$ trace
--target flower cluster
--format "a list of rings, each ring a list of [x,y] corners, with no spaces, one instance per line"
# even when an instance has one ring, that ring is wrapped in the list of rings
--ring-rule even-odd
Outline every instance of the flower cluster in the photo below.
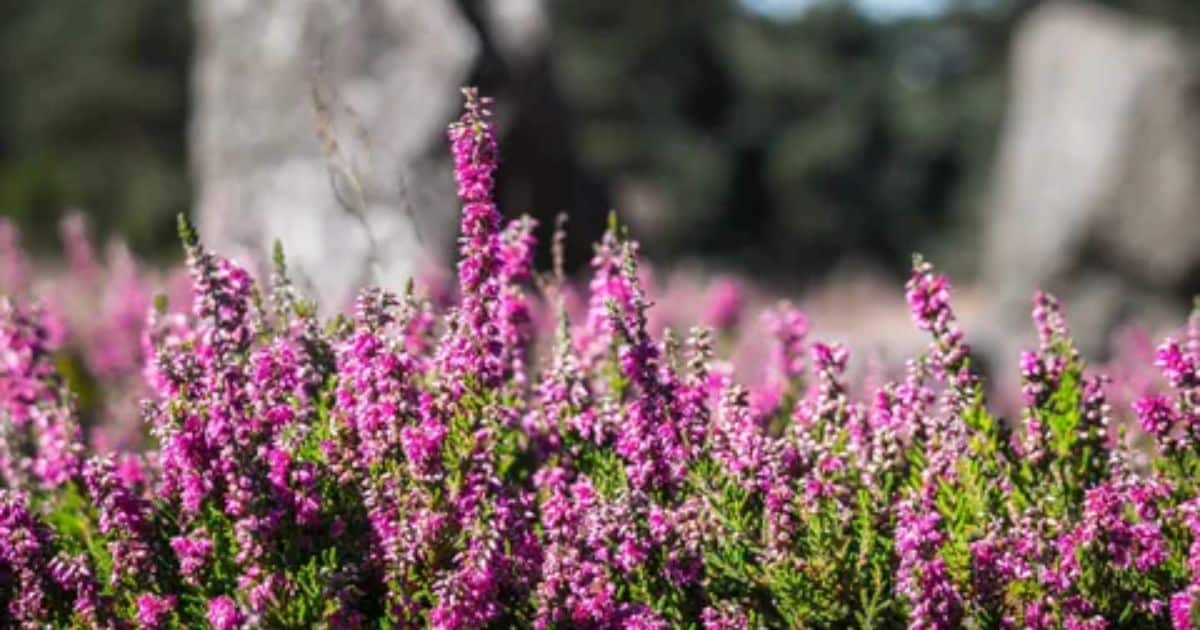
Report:
[[[724,278],[696,311],[713,327],[661,333],[636,247],[614,224],[596,248],[586,295],[561,277],[535,292],[533,221],[504,221],[492,195],[499,155],[488,102],[468,89],[465,112],[448,131],[463,209],[456,293],[442,285],[398,293],[364,288],[350,313],[323,322],[290,282],[281,251],[265,291],[244,268],[207,249],[181,219],[190,287],[168,301],[151,300],[148,279],[120,250],[101,266],[77,218],[63,228],[72,275],[103,288],[102,316],[60,335],[53,304],[32,303],[28,270],[10,225],[0,226],[0,349],[0,625],[6,627],[168,628],[357,627],[706,628],[810,627],[1019,628],[1193,627],[1200,617],[1200,322],[1151,356],[1162,387],[1144,388],[1122,409],[1113,408],[1109,379],[1089,368],[1073,347],[1063,309],[1051,295],[1038,294],[1032,307],[1039,345],[1021,356],[1020,416],[993,416],[954,310],[948,279],[917,258],[906,288],[911,316],[930,343],[892,382],[855,384],[848,345],[809,340],[809,321],[798,308],[783,302],[765,312],[761,337],[770,343],[757,380],[741,380],[719,354],[752,327],[741,285]],[[135,392],[141,404],[105,408],[146,425],[105,435],[82,403],[87,391],[71,373],[71,355],[103,384]],[[1115,418],[1119,412],[1138,419],[1129,432]],[[1143,453],[1128,437],[1152,436]]]

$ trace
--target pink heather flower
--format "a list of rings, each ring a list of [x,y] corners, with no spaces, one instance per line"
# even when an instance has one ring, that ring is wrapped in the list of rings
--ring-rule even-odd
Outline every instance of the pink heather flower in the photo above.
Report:
[[[1111,422],[1112,408],[1109,402],[1107,389],[1112,380],[1106,375],[1100,374],[1085,378],[1082,387],[1080,404],[1081,418],[1079,433],[1082,443],[1094,447],[1094,452],[1103,452],[1107,448],[1108,436],[1108,428]]]
[[[20,241],[20,232],[15,223],[9,217],[0,217],[0,290],[10,295],[24,294],[28,288],[28,263]]]
[[[82,445],[78,427],[75,422],[71,408],[60,405],[49,409],[39,410],[35,414],[32,429],[37,442],[36,453],[32,462],[31,469],[36,479],[48,488],[58,488],[80,472]]]
[[[899,504],[896,531],[896,552],[900,560],[897,572],[896,591],[910,603],[909,622],[912,628],[948,629],[959,627],[963,614],[962,602],[943,559],[937,553],[946,538],[940,530],[941,518],[931,501],[923,500],[919,503],[906,499]]]
[[[628,630],[666,630],[671,626],[656,613],[647,607],[642,605],[628,605],[625,610],[620,613],[620,626]]]
[[[434,479],[439,471],[443,440],[448,432],[445,425],[428,411],[432,402],[427,399],[422,404],[422,422],[418,425],[407,425],[401,429],[400,439],[402,449],[413,476],[419,479]]]
[[[723,392],[719,411],[709,437],[713,457],[724,466],[727,472],[749,490],[759,484],[759,474],[767,456],[767,439],[751,412],[746,391],[739,386],[733,386]]]
[[[1032,313],[1033,320],[1038,333],[1040,344],[1043,348],[1047,348],[1056,340],[1065,340],[1069,338],[1069,328],[1062,313],[1061,306],[1056,297],[1044,292],[1038,291],[1034,297],[1034,305]]]
[[[612,286],[621,292],[620,301],[614,298],[608,301],[610,324],[617,346],[617,362],[621,372],[635,389],[636,395],[629,405],[623,422],[619,423],[614,450],[626,461],[626,471],[632,485],[638,489],[672,487],[681,482],[686,474],[686,450],[677,407],[679,382],[675,372],[662,362],[662,347],[654,341],[647,330],[646,312],[649,306],[638,280],[636,254],[633,247],[626,245],[623,249],[620,282],[613,282]]]
[[[584,376],[579,358],[574,351],[566,309],[560,306],[558,323],[551,362],[536,389],[537,398],[536,405],[524,421],[526,432],[538,438],[537,448],[552,452],[560,445],[563,431],[559,428],[561,423],[585,440],[599,444],[605,439],[605,427],[598,422],[594,410],[590,409],[592,402],[591,390]]]
[[[531,338],[533,318],[530,305],[520,284],[532,278],[533,254],[537,246],[532,233],[537,223],[527,216],[512,222],[500,236],[500,298],[496,308],[502,352],[502,360],[505,370],[503,376],[512,380],[521,388],[525,383],[525,354]]]
[[[1184,349],[1176,339],[1169,338],[1157,349],[1155,365],[1160,368],[1164,377],[1171,386],[1180,389],[1194,388],[1200,385],[1200,378],[1198,378],[1198,358]]]
[[[689,455],[694,457],[699,456],[704,444],[712,415],[710,410],[709,403],[713,395],[721,391],[722,385],[714,381],[714,371],[711,365],[713,354],[711,335],[707,328],[696,327],[691,330],[685,343],[687,361],[686,372],[682,377],[676,396],[681,430],[691,447]]]
[[[523,282],[531,279],[532,274],[533,256],[536,250],[536,241],[533,232],[538,223],[531,218],[527,216],[511,221],[499,236],[501,273],[507,284]]]
[[[264,612],[280,592],[285,582],[284,576],[276,573],[266,574],[262,566],[252,565],[237,580],[238,592],[242,594],[250,611],[258,613]]]
[[[135,492],[118,477],[112,459],[89,459],[83,470],[83,479],[99,515],[98,523],[100,532],[112,538],[108,549],[112,559],[112,573],[111,582],[116,583],[123,579],[139,580],[149,578],[153,571],[153,553],[150,542],[154,533],[151,529],[152,507],[150,502]]]
[[[88,335],[85,345],[85,358],[91,372],[99,376],[121,376],[133,374],[144,362],[142,338],[147,322],[147,314],[151,308],[152,297],[150,288],[139,272],[136,262],[127,248],[122,244],[118,244],[109,250],[108,271],[109,277],[101,297],[99,320],[94,328]]]
[[[0,298],[0,421],[7,425],[9,434],[0,453],[0,475],[6,476],[10,486],[18,486],[28,473],[32,473],[34,479],[47,488],[57,488],[79,472],[82,447],[79,430],[65,385],[56,373],[45,329],[36,312],[23,312],[5,298]]]
[[[140,596],[136,599],[137,613],[137,620],[141,627],[149,630],[153,630],[164,627],[169,616],[174,610],[177,599],[175,595],[160,595],[147,593]]]
[[[950,305],[950,283],[944,275],[934,273],[932,265],[917,258],[914,263],[910,278],[906,286],[906,297],[913,320],[917,327],[925,331],[935,331],[946,326],[949,319],[953,317]]]
[[[809,329],[808,318],[800,311],[787,302],[783,302],[765,314],[766,326],[774,341],[771,352],[770,368],[775,379],[785,382],[791,382],[801,377],[804,371],[804,341]]]
[[[701,614],[701,622],[704,630],[748,630],[750,625],[747,615],[740,607],[735,604],[722,603],[714,606],[705,607]]]
[[[455,304],[458,297],[453,276],[438,262],[428,259],[423,259],[418,269],[415,285],[425,296],[438,311],[445,311]]]
[[[41,323],[45,331],[46,346],[52,350],[59,350],[66,344],[70,333],[69,329],[70,325],[65,314],[66,309],[60,297],[54,294],[42,299],[39,307]]]
[[[63,243],[69,267],[73,275],[86,287],[96,282],[100,272],[90,235],[90,226],[86,215],[78,211],[74,210],[65,215],[59,223],[59,234]]]
[[[86,553],[72,556],[60,551],[47,565],[46,573],[53,584],[73,600],[72,611],[84,624],[94,626],[99,625],[98,614],[103,603],[100,597],[100,587],[94,577]]]
[[[1022,383],[1021,391],[1026,404],[1031,407],[1036,407],[1044,403],[1057,388],[1063,372],[1066,368],[1066,360],[1062,355],[1051,352],[1034,352],[1026,351],[1021,353],[1020,364]]]
[[[406,428],[400,419],[418,417],[420,410],[420,397],[414,381],[418,368],[407,353],[389,343],[381,328],[392,320],[381,310],[368,308],[367,304],[378,299],[394,306],[395,298],[389,294],[366,291],[359,296],[358,328],[336,348],[337,370],[340,376],[335,393],[337,404],[334,414],[351,431],[361,460],[368,466],[381,463],[400,446]],[[432,440],[438,435],[437,420],[430,419],[422,434]],[[413,465],[420,467],[428,464],[428,455],[412,451],[422,459]],[[414,436],[409,428],[409,446],[413,446]]]
[[[1028,569],[1020,556],[1019,552],[1009,537],[990,531],[985,537],[970,543],[969,548],[971,554],[972,574],[972,585],[978,597],[987,605],[995,605],[1001,600],[1008,584],[1015,579],[1027,578]]]
[[[208,621],[213,630],[235,630],[243,623],[243,616],[233,599],[226,595],[220,595],[209,600],[207,616]]]
[[[194,296],[192,303],[193,315],[201,325],[199,355],[213,362],[231,361],[232,356],[245,351],[253,334],[251,323],[253,280],[245,270],[230,260],[216,256],[203,247],[196,238],[192,227],[181,217],[181,231],[187,239],[185,243],[188,269],[191,277]]]
[[[186,581],[194,581],[198,580],[200,570],[206,566],[211,556],[213,549],[213,542],[201,531],[188,536],[176,536],[170,540],[170,546],[174,551],[179,562],[180,572]]]
[[[1183,590],[1170,596],[1169,607],[1170,618],[1173,630],[1190,630],[1195,629],[1197,602],[1200,597],[1200,587],[1193,583]]]
[[[255,350],[250,357],[250,382],[246,386],[256,412],[252,428],[264,437],[280,433],[284,428],[300,419],[302,415],[310,413],[308,404],[320,383],[319,373],[312,369],[311,358],[301,342],[291,339],[276,339],[269,344]]]
[[[839,376],[845,372],[849,357],[848,351],[843,344],[827,344],[818,342],[813,344],[811,348],[814,371],[820,374],[827,374]]]
[[[611,316],[613,312],[626,313],[631,309],[632,289],[627,282],[628,277],[623,270],[623,257],[626,253],[614,228],[606,230],[590,262],[593,276],[589,283],[589,295],[584,325],[577,338],[584,353],[584,363],[592,367],[601,357],[608,354],[618,342],[617,320]],[[630,255],[636,256],[637,246],[631,243]]]
[[[29,422],[36,406],[52,401],[54,397],[54,368],[47,340],[47,334],[36,311],[27,312],[19,308],[6,298],[0,298],[0,408],[9,422],[19,425]]]
[[[1176,423],[1178,419],[1175,411],[1170,401],[1164,395],[1154,395],[1140,398],[1132,404],[1142,429],[1151,435],[1160,438],[1166,435]]]
[[[919,329],[930,332],[933,340],[930,350],[930,366],[935,376],[945,380],[953,395],[946,401],[953,412],[960,413],[973,402],[979,388],[979,378],[969,367],[970,349],[958,324],[950,302],[950,285],[945,276],[935,273],[932,265],[918,256],[914,256],[913,267],[905,290],[914,323]]]
[[[1162,564],[1167,559],[1167,546],[1161,528],[1155,520],[1158,512],[1158,503],[1170,495],[1170,486],[1132,480],[1123,486],[1116,483],[1104,483],[1086,491],[1083,520],[1074,530],[1063,535],[1057,544],[1063,557],[1059,570],[1063,574],[1065,585],[1069,586],[1080,574],[1077,551],[1084,545],[1094,545],[1117,567],[1145,572]],[[1130,507],[1137,516],[1136,520],[1129,518]]]
[[[466,100],[464,114],[448,131],[455,168],[459,196],[463,203],[460,240],[459,285],[461,295],[459,313],[461,327],[449,341],[447,363],[456,373],[481,379],[484,385],[496,385],[503,369],[501,356],[502,345],[496,323],[498,303],[501,290],[500,273],[501,269],[500,214],[493,200],[494,176],[498,163],[498,152],[487,99],[481,99],[474,90],[468,89],[463,92]]]
[[[744,305],[744,291],[742,285],[735,277],[722,277],[715,281],[709,289],[708,301],[704,316],[704,323],[719,332],[729,332],[736,328],[740,322]]]
[[[127,453],[121,456],[116,464],[116,474],[121,484],[127,487],[136,487],[147,482],[146,461],[139,455],[131,453]]]
[[[1050,607],[1041,601],[1034,601],[1028,603],[1023,611],[1025,627],[1035,630],[1048,630],[1055,627],[1055,619]]]
[[[45,591],[38,572],[44,569],[45,546],[48,542],[48,533],[37,525],[27,506],[28,500],[24,495],[3,491],[0,495],[0,524],[8,534],[0,543],[0,559],[13,568],[13,573],[20,578],[19,590],[20,596],[10,603],[7,612],[17,618],[32,622],[45,615]]]
[[[194,357],[187,356],[180,350],[188,343],[193,343],[195,332],[183,313],[161,313],[156,309],[150,309],[140,341],[144,363],[142,367],[142,377],[154,399],[161,400],[180,394],[182,389],[189,384],[198,368]]]
[[[531,496],[498,495],[494,497],[492,504],[494,512],[487,521],[480,521],[474,514],[466,549],[459,554],[455,568],[434,583],[433,589],[438,602],[430,613],[430,626],[437,628],[469,628],[484,627],[494,622],[504,611],[501,593],[515,589],[522,591],[529,588],[533,572],[541,562],[540,550],[530,534],[531,524],[526,516],[531,508]]]

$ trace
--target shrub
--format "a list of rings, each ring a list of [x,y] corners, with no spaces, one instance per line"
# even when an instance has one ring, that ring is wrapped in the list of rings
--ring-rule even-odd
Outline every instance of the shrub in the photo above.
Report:
[[[323,321],[291,285],[281,252],[265,295],[248,272],[205,248],[185,220],[179,224],[192,282],[191,315],[173,314],[160,302],[139,334],[146,341],[142,413],[153,439],[144,449],[99,453],[84,437],[76,400],[56,366],[48,320],[36,305],[0,302],[0,532],[0,613],[6,626],[147,627],[637,627],[1190,627],[1200,587],[1200,454],[1200,321],[1158,349],[1157,363],[1170,387],[1133,403],[1141,428],[1155,439],[1149,465],[1140,465],[1106,403],[1107,379],[1084,369],[1055,298],[1038,294],[1033,307],[1040,345],[1021,357],[1023,414],[1015,427],[991,414],[951,304],[949,283],[918,257],[905,291],[914,322],[931,340],[926,352],[908,361],[904,375],[860,400],[848,382],[845,346],[806,341],[807,319],[787,304],[773,310],[766,329],[774,343],[764,381],[746,388],[717,366],[711,332],[696,327],[681,341],[648,330],[649,301],[639,278],[637,248],[614,224],[596,248],[584,317],[567,317],[570,289],[558,274],[533,293],[531,220],[503,223],[491,195],[498,154],[485,102],[468,89],[465,112],[449,131],[463,205],[457,297],[443,309],[410,290],[398,295],[374,288],[361,291],[352,314]],[[736,321],[741,297],[722,284],[718,321]]]

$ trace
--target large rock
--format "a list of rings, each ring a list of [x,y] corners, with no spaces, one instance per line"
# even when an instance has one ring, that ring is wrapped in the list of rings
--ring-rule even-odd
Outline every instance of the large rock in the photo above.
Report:
[[[1100,354],[1113,325],[1130,314],[1149,319],[1183,318],[1185,298],[1196,289],[1200,258],[1200,85],[1192,50],[1175,34],[1094,5],[1050,2],[1030,14],[1016,35],[1012,56],[1009,107],[1000,151],[983,255],[983,281],[997,301],[999,328],[993,331],[992,344],[1007,364],[1026,335],[1030,294],[1039,287],[1054,291],[1063,297],[1085,353]]]
[[[396,287],[415,269],[423,245],[441,247],[450,239],[457,214],[450,171],[445,155],[444,125],[455,117],[460,99],[458,88],[468,80],[480,48],[476,32],[450,0],[201,0],[195,3],[198,37],[194,82],[195,108],[191,137],[199,229],[212,246],[258,263],[277,237],[284,243],[292,267],[328,310],[345,304],[357,284],[373,281]]]

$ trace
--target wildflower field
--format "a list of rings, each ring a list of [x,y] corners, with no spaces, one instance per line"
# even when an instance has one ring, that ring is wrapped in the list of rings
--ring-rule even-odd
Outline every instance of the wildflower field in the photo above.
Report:
[[[503,223],[492,196],[498,153],[486,101],[467,89],[465,112],[448,130],[463,209],[457,282],[449,291],[363,289],[351,313],[324,321],[290,281],[281,251],[267,283],[204,247],[186,220],[180,223],[189,276],[146,273],[119,247],[101,264],[78,223],[65,225],[71,291],[37,291],[10,225],[0,235],[0,452],[0,627],[157,628],[958,628],[1192,628],[1200,592],[1200,318],[1158,347],[1154,362],[1121,377],[1140,384],[1126,410],[1110,405],[1109,391],[1128,387],[1089,368],[1073,348],[1063,311],[1051,295],[1034,296],[1032,314],[1040,343],[1021,357],[1021,413],[1004,419],[993,413],[952,308],[949,281],[918,257],[905,290],[914,325],[929,335],[927,351],[908,360],[893,381],[867,387],[848,381],[846,347],[807,340],[808,319],[785,302],[746,322],[736,286],[718,282],[705,326],[677,335],[650,328],[636,245],[614,224],[596,247],[588,286],[580,291],[557,270],[534,272],[532,220]],[[741,383],[717,348],[762,335],[772,343],[757,377]]]

